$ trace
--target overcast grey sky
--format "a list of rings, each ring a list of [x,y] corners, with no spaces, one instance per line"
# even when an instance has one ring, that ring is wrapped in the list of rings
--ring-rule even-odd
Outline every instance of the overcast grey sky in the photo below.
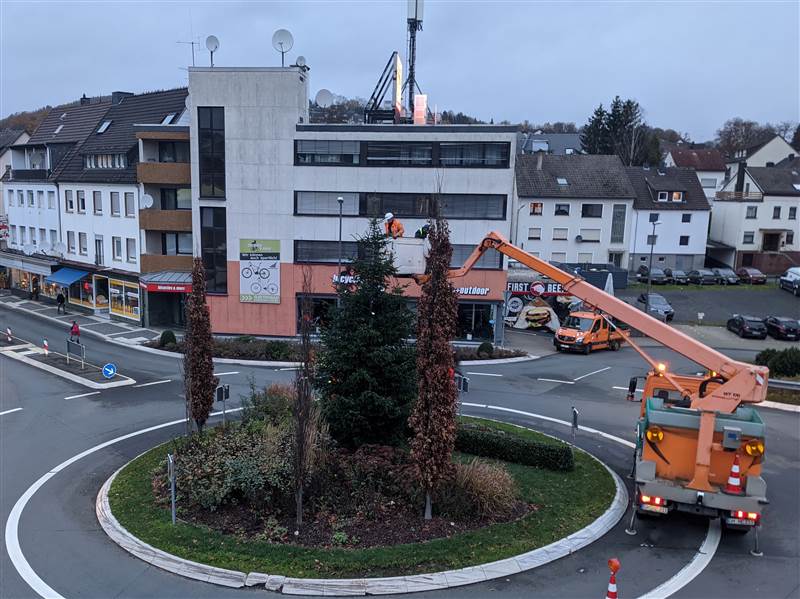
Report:
[[[800,4],[799,0],[743,2],[601,2],[480,2],[427,0],[418,46],[418,80],[433,107],[460,110],[487,120],[574,121],[580,126],[599,102],[606,104],[615,94],[639,100],[650,124],[689,132],[695,141],[710,139],[723,121],[735,115],[760,121],[798,120],[800,101]],[[368,97],[393,49],[405,53],[406,1],[232,2],[76,2],[16,2],[0,0],[1,79],[0,114],[74,100],[84,93],[94,95],[119,90],[136,92],[185,85],[190,47],[175,42],[215,34],[221,41],[214,63],[221,66],[276,66],[281,60],[269,43],[274,29],[287,28],[294,34],[295,44],[288,58],[303,54],[311,67],[311,94],[324,87],[340,95]],[[203,44],[196,54],[199,66],[209,64]]]

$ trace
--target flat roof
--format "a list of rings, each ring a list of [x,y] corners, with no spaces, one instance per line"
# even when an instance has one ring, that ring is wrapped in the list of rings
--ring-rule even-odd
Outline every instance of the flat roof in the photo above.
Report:
[[[427,133],[516,133],[519,127],[512,125],[484,125],[480,124],[466,125],[424,125],[402,124],[321,124],[296,124],[296,131],[301,132],[364,132]]]

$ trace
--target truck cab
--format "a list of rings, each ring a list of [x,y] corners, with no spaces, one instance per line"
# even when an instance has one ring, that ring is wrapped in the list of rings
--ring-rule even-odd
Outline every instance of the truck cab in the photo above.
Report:
[[[587,354],[596,349],[610,349],[614,351],[618,350],[624,339],[623,333],[615,327],[609,324],[608,317],[598,312],[579,311],[570,313],[554,336],[554,345],[557,351],[578,351]]]

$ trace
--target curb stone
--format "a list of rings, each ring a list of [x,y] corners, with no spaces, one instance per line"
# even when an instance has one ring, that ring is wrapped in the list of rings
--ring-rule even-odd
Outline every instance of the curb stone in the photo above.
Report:
[[[764,401],[757,404],[752,404],[758,408],[762,408],[773,409],[790,412],[800,413],[800,405],[796,405],[770,401]]]
[[[508,576],[541,566],[571,554],[597,540],[608,532],[623,518],[628,506],[628,493],[622,479],[601,460],[589,452],[575,447],[600,463],[612,476],[616,489],[615,496],[606,511],[589,525],[564,538],[534,550],[502,560],[465,568],[427,574],[379,578],[339,579],[304,579],[254,572],[247,573],[213,567],[174,556],[144,543],[121,526],[111,512],[108,496],[111,484],[126,464],[113,473],[102,486],[96,498],[96,515],[101,526],[112,541],[136,557],[164,570],[186,577],[223,586],[238,588],[261,585],[266,589],[289,595],[352,596],[395,594],[457,587]]]

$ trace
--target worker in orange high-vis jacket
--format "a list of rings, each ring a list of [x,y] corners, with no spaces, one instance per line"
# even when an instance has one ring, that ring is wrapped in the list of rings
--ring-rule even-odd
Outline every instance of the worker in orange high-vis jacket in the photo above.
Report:
[[[387,237],[391,237],[394,239],[401,238],[404,234],[404,228],[401,222],[397,219],[396,219],[392,213],[387,213],[385,216],[385,233]]]

